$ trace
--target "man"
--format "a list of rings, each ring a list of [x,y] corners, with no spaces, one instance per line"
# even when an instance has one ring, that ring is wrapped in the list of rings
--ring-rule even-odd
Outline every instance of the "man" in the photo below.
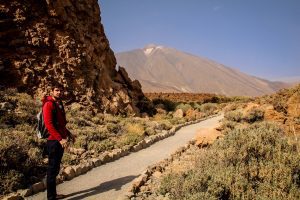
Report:
[[[47,141],[48,162],[47,177],[47,196],[48,200],[53,200],[60,199],[66,197],[63,195],[58,195],[56,192],[56,177],[59,173],[61,160],[64,152],[64,148],[68,147],[69,139],[74,140],[74,136],[67,130],[66,125],[67,122],[64,108],[61,99],[63,91],[62,86],[58,84],[54,84],[51,89],[51,96],[44,97],[43,102],[43,112],[44,122],[49,134]]]

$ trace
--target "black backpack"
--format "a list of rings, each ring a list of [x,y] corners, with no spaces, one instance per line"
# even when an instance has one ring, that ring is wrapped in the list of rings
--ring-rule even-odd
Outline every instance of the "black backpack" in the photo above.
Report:
[[[40,109],[42,110],[38,113],[36,117],[37,117],[37,124],[36,133],[38,138],[41,139],[47,139],[49,137],[49,133],[46,127],[44,122],[43,109]],[[53,122],[55,126],[56,124],[56,104],[57,103],[53,102],[54,108],[53,112],[52,110]]]

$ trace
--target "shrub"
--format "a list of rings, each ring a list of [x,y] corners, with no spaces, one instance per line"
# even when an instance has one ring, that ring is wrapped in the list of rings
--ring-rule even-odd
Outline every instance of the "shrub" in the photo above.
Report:
[[[148,136],[155,135],[156,133],[156,131],[152,128],[154,127],[149,127],[145,129],[145,135]]]
[[[101,125],[103,122],[103,118],[102,118],[98,116],[94,116],[96,117],[92,117],[91,120],[94,124]]]
[[[223,134],[226,134],[232,130],[235,129],[238,123],[234,121],[223,120],[222,124],[220,128],[221,128]]]
[[[138,123],[129,123],[124,126],[126,127],[124,127],[126,132],[136,134],[143,134],[144,130],[144,126],[142,124]]]
[[[24,188],[26,184],[24,175],[18,171],[12,169],[6,173],[1,172],[0,175],[1,180],[0,189],[0,194],[6,194],[10,192],[16,191],[17,189]]]
[[[208,115],[210,115],[214,113],[217,109],[217,105],[214,103],[204,103],[206,104],[202,104],[199,109],[199,111],[204,113]]]
[[[45,172],[45,168],[43,167],[41,162],[42,158],[42,148],[40,148],[38,143],[30,143],[31,139],[28,137],[28,133],[26,132],[17,131],[13,129],[5,129],[7,130],[0,129],[0,138],[1,136],[0,145],[0,174],[1,178],[0,187],[0,194],[4,194],[9,192],[13,192],[17,189],[28,187],[27,186],[33,182],[31,178],[34,174],[34,176],[39,176],[39,173]]]
[[[29,123],[29,124],[33,125],[35,121],[35,116],[39,111],[41,107],[41,103],[35,102],[30,95],[23,93],[17,93],[13,90],[8,90],[6,91],[1,91],[2,96],[3,95],[1,99],[11,105],[12,108],[7,110],[1,110],[0,121],[1,124],[5,124],[13,127],[19,124]]]
[[[121,136],[118,140],[116,146],[120,148],[126,145],[128,145],[132,146],[136,144],[144,138],[143,135],[144,134],[131,133],[133,132],[129,133],[128,133]]]
[[[237,110],[232,111],[226,112],[224,117],[226,117],[224,118],[230,121],[237,122],[241,122],[243,114],[241,114],[243,113]]]
[[[264,117],[264,111],[256,108],[255,108],[251,110],[245,115],[247,116],[244,116],[244,120],[249,123],[253,123],[258,121],[262,121]]]
[[[107,123],[106,126],[107,130],[111,133],[115,134],[119,134],[117,133],[121,130],[121,126],[118,124],[111,123]]]
[[[71,155],[69,152],[65,152],[62,158],[62,163],[70,165],[75,165],[80,163],[78,159],[77,160],[75,155]]]
[[[98,152],[99,154],[99,152],[103,152],[108,150],[112,150],[114,148],[115,142],[110,139],[104,139],[106,140],[98,141],[90,141],[88,144],[88,149],[90,150],[94,150]]]
[[[206,152],[196,155],[196,162],[194,168],[185,172],[173,175],[169,175],[163,178],[159,192],[163,194],[169,193],[171,199],[291,199],[300,199],[300,161],[299,146],[293,144],[289,144],[283,136],[283,131],[273,124],[263,123],[258,123],[244,129],[236,129],[232,131],[223,138],[214,143]]]
[[[287,114],[287,104],[285,103],[281,100],[276,100],[273,102],[273,106],[276,111],[279,112],[286,114]]]
[[[82,148],[86,149],[88,148],[88,144],[89,140],[88,142],[87,137],[88,136],[79,134],[77,135],[76,133],[77,137],[74,144],[73,144],[75,148]]]
[[[173,111],[174,111],[176,107],[176,103],[166,99],[155,98],[157,99],[153,99],[153,101],[152,101],[154,105],[163,104],[165,108],[168,112]]]
[[[80,128],[88,126],[91,126],[91,123],[82,117],[79,116],[77,117],[74,116],[73,118],[69,118],[69,122],[71,126],[71,123],[74,127],[75,125],[75,128]]]
[[[192,106],[189,104],[183,103],[179,103],[181,104],[177,105],[175,110],[182,109],[183,113],[185,113],[190,109],[192,109]]]
[[[172,128],[173,126],[169,120],[162,120],[164,121],[160,121],[158,126],[157,129],[162,130],[168,130]]]

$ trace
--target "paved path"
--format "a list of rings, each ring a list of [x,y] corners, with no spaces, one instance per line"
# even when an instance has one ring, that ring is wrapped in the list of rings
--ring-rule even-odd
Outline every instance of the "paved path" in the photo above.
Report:
[[[181,128],[174,136],[169,137],[154,144],[147,148],[134,153],[132,153],[113,162],[111,162],[93,169],[87,173],[65,182],[57,186],[58,193],[62,193],[68,195],[67,200],[77,200],[86,199],[90,200],[94,199],[101,200],[116,200],[121,198],[128,190],[131,184],[132,180],[139,176],[149,166],[167,158],[179,148],[183,146],[194,137],[197,130],[201,128],[211,128],[215,127],[223,116],[218,116],[198,123]],[[29,199],[38,200],[42,200],[46,199],[46,192],[41,192],[34,196],[27,198]]]

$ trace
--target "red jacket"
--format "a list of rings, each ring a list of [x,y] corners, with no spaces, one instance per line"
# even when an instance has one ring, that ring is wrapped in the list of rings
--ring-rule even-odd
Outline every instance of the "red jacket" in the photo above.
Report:
[[[66,139],[68,135],[69,137],[70,132],[67,130],[66,125],[67,123],[65,113],[62,102],[60,101],[55,101],[51,96],[47,96],[42,100],[43,104],[43,112],[44,122],[47,129],[50,135],[47,140],[56,140],[61,141],[59,140]],[[53,111],[55,108],[56,110],[56,119],[54,122]],[[55,103],[56,107],[52,104]]]

